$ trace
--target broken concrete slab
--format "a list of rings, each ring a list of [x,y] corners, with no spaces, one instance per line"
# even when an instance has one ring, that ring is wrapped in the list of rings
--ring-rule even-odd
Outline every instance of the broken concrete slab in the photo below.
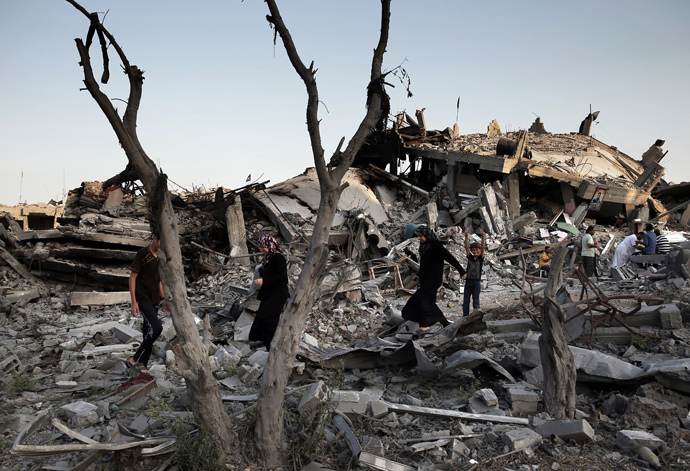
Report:
[[[503,433],[500,437],[502,442],[512,451],[521,450],[540,445],[542,442],[542,436],[536,432],[528,428],[516,428]]]
[[[538,426],[536,430],[542,437],[547,438],[554,435],[564,440],[572,440],[581,443],[590,442],[595,439],[595,432],[589,423],[585,419],[573,420],[561,419],[563,420],[549,420]]]
[[[635,430],[621,430],[616,435],[616,444],[621,448],[625,450],[633,450],[643,446],[645,446],[652,450],[658,449],[665,445],[665,442],[654,435],[645,431]]]

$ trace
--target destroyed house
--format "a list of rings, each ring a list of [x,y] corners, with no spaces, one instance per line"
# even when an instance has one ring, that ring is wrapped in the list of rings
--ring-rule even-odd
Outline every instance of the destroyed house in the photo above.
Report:
[[[664,170],[659,162],[666,155],[661,148],[665,141],[657,140],[638,161],[589,135],[590,123],[597,117],[590,114],[583,122],[579,131],[566,134],[547,133],[539,117],[527,131],[502,133],[496,120],[489,125],[486,134],[459,135],[458,126],[439,131],[426,129],[423,111],[416,111],[417,120],[404,113],[400,114],[394,126],[382,133],[372,135],[355,160],[356,165],[373,164],[390,170],[392,174],[402,173],[406,181],[429,191],[441,183],[445,185],[457,204],[464,198],[475,196],[483,184],[498,182],[505,188],[509,217],[515,220],[526,209],[520,205],[532,198],[555,214],[562,210],[568,216],[585,216],[588,210],[596,211],[598,217],[614,219],[621,215],[629,220],[649,217],[641,208],[648,208],[659,215],[666,210],[651,194],[662,180]]]

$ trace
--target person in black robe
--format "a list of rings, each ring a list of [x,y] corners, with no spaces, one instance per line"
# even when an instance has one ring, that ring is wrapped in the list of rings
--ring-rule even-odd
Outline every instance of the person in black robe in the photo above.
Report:
[[[464,278],[466,274],[465,270],[457,260],[444,246],[433,231],[427,225],[420,225],[415,231],[415,236],[420,240],[420,251],[419,269],[415,277],[419,282],[419,286],[415,293],[411,296],[402,311],[402,318],[418,323],[420,327],[416,334],[422,334],[428,332],[431,325],[439,322],[445,327],[450,323],[436,303],[437,290],[442,284],[444,262],[451,264],[460,274]]]
[[[276,331],[283,308],[289,297],[287,266],[286,260],[276,239],[269,235],[265,234],[259,238],[258,243],[264,255],[259,271],[261,278],[254,279],[254,284],[260,287],[257,297],[261,302],[249,333],[249,341],[262,341],[269,352],[270,345]]]

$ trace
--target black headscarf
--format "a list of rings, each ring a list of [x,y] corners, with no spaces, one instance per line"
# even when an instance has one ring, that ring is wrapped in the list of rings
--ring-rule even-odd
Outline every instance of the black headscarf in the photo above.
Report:
[[[415,234],[418,234],[424,236],[426,241],[420,244],[419,252],[420,250],[420,257],[432,244],[432,242],[439,241],[438,237],[431,228],[427,225],[421,225],[415,230]]]

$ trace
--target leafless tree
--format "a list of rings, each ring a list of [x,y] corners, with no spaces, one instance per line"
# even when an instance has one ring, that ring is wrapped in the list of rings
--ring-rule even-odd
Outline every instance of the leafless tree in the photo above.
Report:
[[[75,39],[84,74],[84,84],[112,126],[127,157],[148,192],[151,206],[150,216],[152,229],[160,234],[163,252],[159,256],[161,267],[161,277],[165,288],[167,300],[179,341],[175,348],[175,362],[167,366],[184,378],[196,423],[211,431],[223,451],[229,452],[234,441],[230,428],[230,422],[219,394],[217,381],[212,375],[208,358],[208,347],[210,335],[205,342],[199,335],[188,300],[180,248],[177,222],[167,189],[167,178],[147,155],[139,141],[137,134],[137,116],[141,99],[144,78],[143,73],[136,65],[132,65],[113,36],[101,22],[97,13],[90,13],[74,0],[66,0],[89,19],[90,24],[85,43],[81,38]],[[106,84],[109,78],[109,45],[115,50],[129,82],[129,95],[124,113],[121,118],[112,102],[101,89],[95,77],[89,52],[94,38],[98,38],[103,64],[101,83]]]
[[[321,192],[318,214],[302,272],[295,289],[283,313],[271,347],[271,352],[264,374],[258,402],[258,416],[256,428],[256,441],[257,449],[269,469],[282,465],[283,427],[283,395],[307,317],[316,299],[317,289],[324,277],[329,253],[328,242],[330,229],[341,193],[347,186],[342,179],[368,135],[376,128],[384,123],[389,111],[389,100],[384,88],[386,74],[382,72],[382,63],[388,40],[390,15],[390,0],[381,0],[381,20],[379,41],[374,51],[369,82],[367,88],[367,111],[356,132],[341,153],[344,137],[327,165],[321,141],[318,113],[319,96],[315,78],[314,63],[306,67],[299,56],[296,47],[274,0],[266,0],[270,14],[266,17],[281,39],[293,67],[304,83],[308,94],[306,115],[314,162],[318,177]]]
[[[565,315],[557,299],[557,293],[562,284],[561,273],[563,264],[567,251],[567,247],[561,246],[556,250],[552,262],[541,311],[542,331],[539,341],[541,362],[543,369],[544,382],[543,391],[546,411],[554,418],[574,418],[575,400],[576,371],[573,356],[563,331],[563,323],[565,319]]]

